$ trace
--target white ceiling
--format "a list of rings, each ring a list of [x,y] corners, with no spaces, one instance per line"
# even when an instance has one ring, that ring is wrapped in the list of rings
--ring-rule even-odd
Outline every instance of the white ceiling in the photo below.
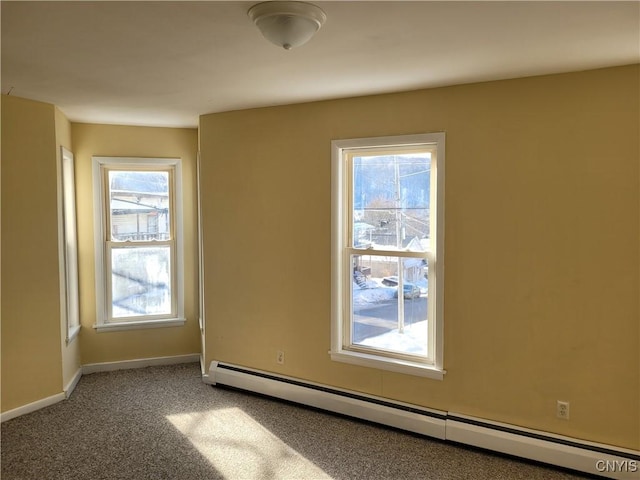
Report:
[[[255,2],[75,2],[1,1],[2,93],[53,103],[72,121],[115,124],[195,127],[201,114],[257,107],[578,70],[640,63],[640,2],[539,2],[504,2],[353,1],[315,2],[329,17],[321,30],[308,44],[288,52],[264,40],[245,13]]]

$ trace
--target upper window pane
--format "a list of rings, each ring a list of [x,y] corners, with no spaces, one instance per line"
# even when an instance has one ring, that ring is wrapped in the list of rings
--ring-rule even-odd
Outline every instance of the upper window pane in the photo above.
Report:
[[[354,156],[352,162],[353,167],[352,230],[353,248],[391,249],[418,251],[427,251],[430,234],[430,208],[431,156],[430,152],[388,155],[372,155]]]
[[[143,171],[109,170],[108,175],[109,196],[110,204],[110,236],[112,241],[142,241],[167,240],[171,238],[171,228],[169,190],[169,171]]]

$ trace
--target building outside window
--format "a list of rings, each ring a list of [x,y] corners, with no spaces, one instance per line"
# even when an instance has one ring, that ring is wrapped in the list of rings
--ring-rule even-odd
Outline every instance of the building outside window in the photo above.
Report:
[[[332,347],[331,355],[334,360],[435,378],[443,378],[442,334],[444,181],[444,133],[332,141],[333,208]]]

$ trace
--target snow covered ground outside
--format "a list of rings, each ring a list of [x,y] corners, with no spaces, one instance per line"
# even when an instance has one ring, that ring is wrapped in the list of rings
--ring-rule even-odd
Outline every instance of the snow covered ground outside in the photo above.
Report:
[[[393,299],[396,291],[396,287],[383,286],[371,280],[367,282],[367,288],[361,288],[355,283],[353,283],[353,308],[371,306],[372,305]]]
[[[427,320],[415,323],[404,327],[404,333],[399,333],[398,328],[377,336],[366,338],[358,344],[377,348],[404,353],[423,355],[427,354],[426,342],[428,333],[427,330]]]
[[[357,343],[363,345],[398,352],[422,355],[427,355],[426,345],[428,332],[427,321],[426,320],[405,325],[403,334],[396,328],[382,334],[366,338]],[[365,288],[360,288],[357,284],[353,283],[353,310],[376,306],[377,304],[393,300],[397,291],[397,287],[381,285],[380,280],[368,280]],[[422,298],[427,295],[427,279],[416,282],[420,289]]]

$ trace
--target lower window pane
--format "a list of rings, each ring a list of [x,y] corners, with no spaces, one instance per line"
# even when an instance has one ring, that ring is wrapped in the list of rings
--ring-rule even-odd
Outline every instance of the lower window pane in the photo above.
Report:
[[[427,356],[428,332],[427,324],[428,320],[427,308],[428,274],[427,261],[421,258],[409,258],[366,255],[352,255],[353,282],[352,287],[352,300],[351,343],[355,346],[366,347],[393,353],[421,356]]]
[[[112,317],[116,318],[155,315],[171,315],[170,256],[170,246],[164,246],[160,247],[116,248],[112,248]]]

